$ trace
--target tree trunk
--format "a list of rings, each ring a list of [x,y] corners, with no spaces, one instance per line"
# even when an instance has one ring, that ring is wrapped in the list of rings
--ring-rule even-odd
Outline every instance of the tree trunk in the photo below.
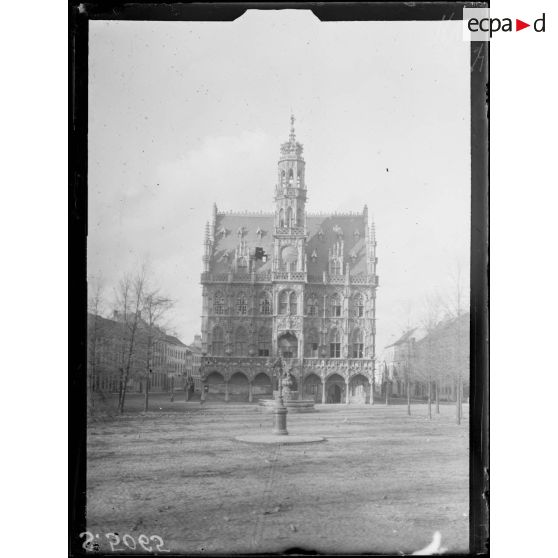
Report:
[[[432,382],[430,379],[428,382],[428,418],[431,419],[432,417]]]
[[[456,421],[458,425],[461,424],[461,378],[457,378],[457,387],[455,399],[455,415]]]
[[[146,376],[145,385],[145,389],[144,408],[144,412],[148,412],[149,394],[149,382],[150,384],[149,371]]]
[[[407,386],[406,384],[407,392],[407,412],[408,416],[411,416],[411,385],[409,379],[407,379]]]
[[[436,414],[440,414],[439,395],[439,384],[438,380],[436,380],[435,385],[436,410]]]
[[[389,405],[390,403],[389,398],[389,394],[390,382],[388,381],[386,381],[385,387],[386,405]]]
[[[120,369],[119,386],[118,407],[119,412],[121,412],[120,410],[122,405],[123,393],[123,378],[124,372],[123,368]]]

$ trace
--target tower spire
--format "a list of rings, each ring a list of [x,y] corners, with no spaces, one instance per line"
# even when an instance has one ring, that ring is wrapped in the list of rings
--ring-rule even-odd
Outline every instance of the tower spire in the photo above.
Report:
[[[291,126],[290,131],[289,140],[291,143],[295,143],[295,130],[294,125],[295,119],[294,114],[291,113],[290,122],[291,120]]]

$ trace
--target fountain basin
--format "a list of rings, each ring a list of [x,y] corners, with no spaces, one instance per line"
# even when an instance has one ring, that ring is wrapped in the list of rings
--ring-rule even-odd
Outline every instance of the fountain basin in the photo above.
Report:
[[[288,399],[284,401],[284,405],[288,408],[288,412],[299,413],[308,412],[312,412],[316,411],[315,406],[314,408],[315,402],[313,399],[300,400],[298,399]],[[259,406],[263,411],[268,412],[272,412],[275,407],[276,403],[275,399],[259,399]]]

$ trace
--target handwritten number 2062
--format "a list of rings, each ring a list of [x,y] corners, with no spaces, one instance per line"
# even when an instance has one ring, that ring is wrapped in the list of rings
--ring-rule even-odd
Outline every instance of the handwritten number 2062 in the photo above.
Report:
[[[133,536],[125,533],[121,539],[117,533],[105,533],[105,537],[109,543],[112,552],[116,552],[127,549],[134,550],[137,548],[136,542]],[[161,537],[157,535],[148,536],[141,533],[138,537],[137,542],[141,548],[147,552],[153,552],[153,546],[147,544],[151,541],[155,542],[155,551],[160,552],[170,552],[170,549],[163,548],[164,543]],[[96,536],[92,533],[88,531],[80,533],[80,538],[85,537],[82,547],[86,550],[91,551],[98,550],[99,546],[95,541]],[[126,547],[116,548],[122,542]]]

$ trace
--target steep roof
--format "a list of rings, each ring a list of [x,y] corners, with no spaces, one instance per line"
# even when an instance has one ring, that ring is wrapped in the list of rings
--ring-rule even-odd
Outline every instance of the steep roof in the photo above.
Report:
[[[341,214],[307,215],[307,227],[308,237],[306,246],[307,256],[307,270],[309,275],[321,276],[323,271],[327,271],[329,265],[328,252],[340,238],[338,235],[339,229],[343,232],[344,254],[343,274],[348,263],[352,275],[366,274],[366,237],[367,219],[362,212],[352,214]],[[239,243],[239,230],[242,230],[242,238],[251,254],[254,254],[256,247],[261,247],[268,256],[267,262],[256,261],[256,270],[260,272],[271,270],[272,260],[274,225],[274,213],[218,213],[215,222],[215,238],[211,268],[214,273],[226,273],[229,269],[231,260]],[[227,252],[230,257],[228,260],[224,257]],[[311,258],[315,251],[317,258]],[[353,252],[355,257],[350,257]]]
[[[274,217],[272,213],[251,214],[245,213],[218,213],[215,222],[215,241],[211,266],[214,273],[226,273],[229,269],[231,260],[239,243],[238,231],[242,226],[244,240],[251,254],[255,252],[255,247],[261,247],[269,257],[267,262],[257,261],[257,271],[271,270],[271,260],[273,244]],[[228,261],[223,257],[227,252],[230,256]],[[261,229],[261,237],[257,233]],[[225,230],[225,235],[219,232]]]
[[[418,328],[412,328],[403,334],[398,340],[391,344],[386,346],[385,349],[392,347],[400,345],[406,343],[410,339],[412,335],[417,329]]]
[[[329,265],[328,252],[338,240],[338,235],[334,227],[339,227],[343,233],[344,253],[344,264],[342,272],[345,273],[345,268],[348,262],[351,275],[366,274],[366,244],[365,239],[367,223],[364,214],[335,215],[311,215],[307,215],[307,228],[308,232],[307,249],[308,260],[307,269],[309,275],[321,275],[323,271],[327,271]],[[311,257],[315,249],[317,256],[315,263]],[[354,261],[350,256],[352,251],[355,255]],[[320,239],[320,230],[324,233]],[[358,236],[354,233],[358,231]]]

